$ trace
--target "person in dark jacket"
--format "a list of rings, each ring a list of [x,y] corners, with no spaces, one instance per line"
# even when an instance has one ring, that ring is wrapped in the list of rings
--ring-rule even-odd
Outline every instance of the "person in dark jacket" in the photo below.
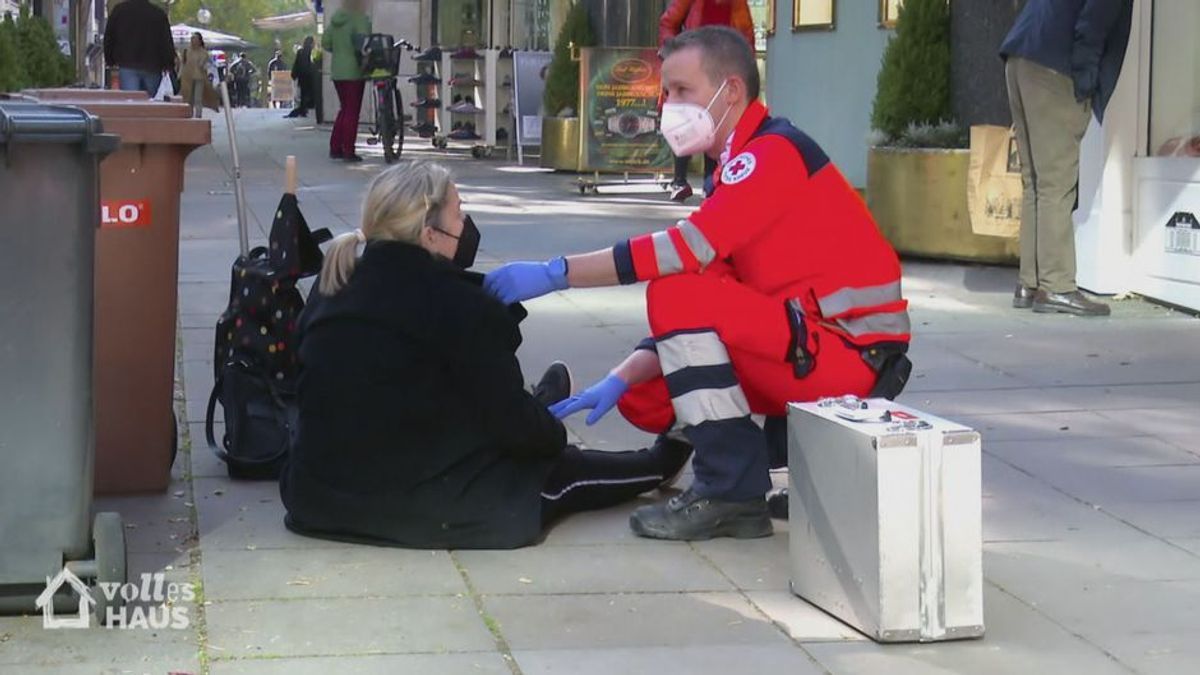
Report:
[[[104,56],[107,64],[118,68],[120,90],[134,91],[142,90],[152,97],[156,94],[165,71],[173,70],[176,62],[176,54],[169,21],[165,11],[146,0],[125,0],[112,9],[107,21],[104,36]]]
[[[299,104],[285,117],[307,117],[308,112],[314,105],[313,91],[314,87],[314,75],[315,69],[312,60],[312,53],[315,43],[313,36],[307,36],[296,54],[291,71],[291,77],[296,83],[299,90]]]
[[[525,314],[520,305],[504,305],[482,289],[482,275],[465,270],[472,265],[479,238],[471,219],[464,215],[448,169],[419,160],[394,166],[374,178],[364,202],[362,229],[334,240],[299,327],[298,421],[293,452],[280,480],[288,528],[309,536],[417,548],[514,548],[535,543],[548,523],[569,512],[611,506],[670,482],[690,457],[690,446],[664,437],[651,449],[618,453],[581,450],[567,445],[565,428],[546,408],[570,395],[570,374],[562,364],[553,364],[533,394],[526,390],[515,354],[522,338],[517,324]]]
[[[1008,93],[1022,169],[1023,199],[1020,238],[1021,246],[1019,282],[1014,294],[1013,307],[1048,313],[1067,313],[1082,316],[1107,316],[1110,308],[1083,295],[1077,288],[1073,214],[1077,200],[1080,144],[1093,112],[1101,122],[1121,69],[1131,24],[1133,0],[1028,0],[1001,47],[1001,57],[1005,59]]]

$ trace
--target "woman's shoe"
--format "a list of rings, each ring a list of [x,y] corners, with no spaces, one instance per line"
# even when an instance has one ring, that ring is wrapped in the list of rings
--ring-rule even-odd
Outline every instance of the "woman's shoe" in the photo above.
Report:
[[[693,190],[689,183],[673,184],[670,193],[670,200],[676,202],[683,202],[693,196]]]
[[[570,397],[573,391],[573,377],[567,365],[560,361],[555,361],[547,369],[533,390],[534,398],[548,407]]]
[[[363,157],[356,154],[352,154],[346,155],[342,158],[347,162],[352,163],[364,161]]]

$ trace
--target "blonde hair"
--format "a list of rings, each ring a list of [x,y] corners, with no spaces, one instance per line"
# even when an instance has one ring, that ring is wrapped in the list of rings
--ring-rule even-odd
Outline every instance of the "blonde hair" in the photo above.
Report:
[[[326,254],[319,281],[321,293],[330,297],[344,288],[353,273],[358,258],[357,249],[362,233],[362,241],[381,240],[401,242],[419,246],[422,232],[425,227],[435,225],[446,203],[446,199],[453,177],[449,169],[439,163],[422,160],[414,160],[391,167],[377,175],[370,183],[363,203],[361,225],[358,231],[340,235],[334,239]]]

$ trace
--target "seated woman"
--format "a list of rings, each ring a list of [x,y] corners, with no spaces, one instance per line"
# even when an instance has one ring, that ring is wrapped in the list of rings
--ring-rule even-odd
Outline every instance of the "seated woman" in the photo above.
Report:
[[[563,364],[553,364],[533,394],[526,390],[515,353],[522,339],[517,324],[526,315],[520,305],[506,306],[482,290],[482,275],[465,271],[473,264],[480,234],[462,208],[449,171],[439,164],[414,160],[388,169],[374,179],[365,198],[361,230],[338,237],[332,244],[299,326],[299,417],[292,456],[280,480],[287,528],[308,536],[418,548],[514,548],[537,542],[546,524],[567,513],[610,506],[659,487],[679,473],[690,453],[690,445],[662,438],[651,449],[627,452],[586,451],[567,445],[565,428],[546,408],[570,394],[570,375]]]

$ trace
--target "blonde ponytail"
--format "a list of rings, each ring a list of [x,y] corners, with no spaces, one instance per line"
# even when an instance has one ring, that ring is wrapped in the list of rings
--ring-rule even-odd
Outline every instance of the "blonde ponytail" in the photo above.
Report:
[[[369,184],[362,208],[362,224],[359,230],[340,235],[332,242],[326,254],[319,281],[321,293],[327,296],[335,295],[349,282],[356,264],[359,244],[372,240],[387,240],[419,245],[422,228],[435,222],[445,204],[446,196],[452,181],[452,174],[444,165],[424,160],[414,160],[393,166],[377,175]]]

